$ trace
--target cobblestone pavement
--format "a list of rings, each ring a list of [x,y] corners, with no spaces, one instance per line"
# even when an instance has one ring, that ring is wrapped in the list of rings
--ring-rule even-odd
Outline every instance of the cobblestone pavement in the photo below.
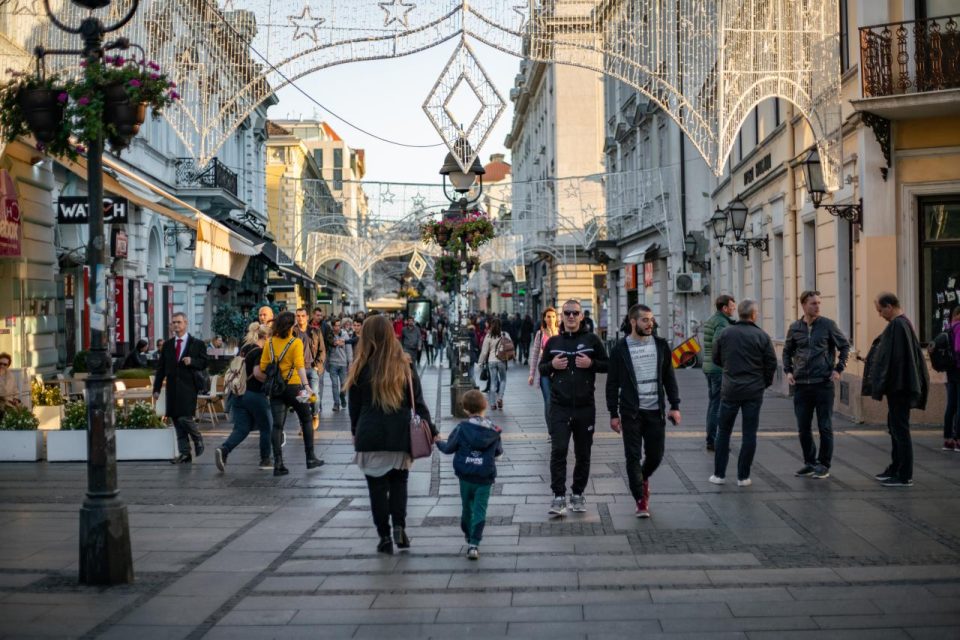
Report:
[[[599,411],[587,513],[549,519],[548,447],[539,393],[526,385],[526,371],[510,368],[504,411],[492,415],[504,427],[505,443],[479,562],[468,561],[458,524],[459,492],[448,456],[417,462],[411,474],[408,525],[414,548],[404,555],[378,556],[363,478],[352,464],[347,414],[324,413],[319,443],[326,466],[306,472],[296,436],[285,446],[292,474],[280,479],[258,469],[254,437],[231,455],[225,475],[216,471],[211,450],[227,435],[223,424],[207,431],[207,452],[194,464],[120,463],[121,491],[129,509],[137,580],[133,585],[100,590],[76,585],[78,512],[85,485],[84,464],[0,464],[0,637],[174,638],[471,637],[788,639],[803,638],[960,638],[960,453],[941,452],[939,430],[915,429],[916,483],[912,489],[883,489],[871,478],[889,461],[886,430],[837,420],[835,464],[829,481],[794,478],[801,461],[788,399],[767,398],[751,488],[708,484],[713,458],[702,448],[706,387],[700,371],[680,371],[684,425],[669,430],[666,459],[652,480],[651,520],[634,519],[619,437],[607,430],[607,413]],[[443,431],[451,430],[445,370],[425,369],[425,391],[441,408]]]

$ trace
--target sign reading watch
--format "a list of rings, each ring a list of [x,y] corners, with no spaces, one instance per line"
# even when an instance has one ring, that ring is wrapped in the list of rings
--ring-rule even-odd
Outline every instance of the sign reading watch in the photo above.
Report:
[[[88,201],[87,196],[61,196],[57,203],[57,222],[61,224],[85,224],[89,222]],[[115,197],[104,197],[103,202],[105,223],[126,223],[128,219],[128,202],[125,198]]]

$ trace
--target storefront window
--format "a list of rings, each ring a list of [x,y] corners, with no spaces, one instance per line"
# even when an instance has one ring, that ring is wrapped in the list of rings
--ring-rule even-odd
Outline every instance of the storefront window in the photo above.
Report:
[[[960,195],[920,200],[920,225],[921,251],[920,288],[921,294],[920,305],[922,317],[919,328],[921,342],[928,342],[947,327],[951,310],[960,304]]]

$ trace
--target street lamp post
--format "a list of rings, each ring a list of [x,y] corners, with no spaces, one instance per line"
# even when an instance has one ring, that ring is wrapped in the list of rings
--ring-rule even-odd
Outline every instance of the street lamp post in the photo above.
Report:
[[[131,583],[134,579],[127,508],[119,496],[117,472],[114,422],[114,378],[108,350],[108,306],[106,300],[107,271],[103,208],[102,156],[104,148],[103,132],[87,143],[89,239],[87,254],[90,277],[86,303],[90,311],[90,350],[88,361],[90,374],[86,381],[88,425],[87,436],[87,493],[80,511],[79,552],[79,579],[81,583],[91,585],[107,585]],[[81,54],[87,62],[85,73],[89,76],[94,73],[95,66],[101,64],[105,53],[104,34],[121,29],[134,16],[140,0],[134,0],[126,15],[115,24],[106,27],[99,18],[92,15],[84,18],[79,27],[71,27],[58,20],[51,9],[49,0],[44,0],[45,10],[50,20],[61,30],[82,36],[84,49],[73,53]],[[91,11],[109,6],[112,0],[71,0],[75,4]],[[108,46],[112,48],[124,48],[130,44],[125,42]]]
[[[460,267],[456,288],[457,292],[456,299],[454,343],[455,368],[451,358],[451,403],[452,413],[458,417],[467,417],[462,408],[461,397],[475,386],[470,376],[470,341],[466,331],[466,303],[465,288],[467,280],[467,250],[465,242],[455,256]],[[483,188],[482,177],[485,171],[476,157],[468,172],[464,172],[452,153],[448,153],[440,172],[443,177],[443,191],[448,200],[460,209],[449,209],[443,213],[445,218],[458,217],[465,217],[468,206],[480,200]],[[460,138],[455,145],[460,157],[470,157],[470,146],[465,138]],[[479,179],[478,193],[472,198],[468,198],[468,193]],[[456,195],[449,194],[447,188],[448,177]]]
[[[821,163],[818,150],[814,147],[801,163],[807,190],[814,208],[818,209],[822,207],[832,215],[855,224],[862,230],[863,203],[861,198],[857,204],[842,205],[830,204],[822,204],[823,199],[827,192],[827,188],[823,176]]]

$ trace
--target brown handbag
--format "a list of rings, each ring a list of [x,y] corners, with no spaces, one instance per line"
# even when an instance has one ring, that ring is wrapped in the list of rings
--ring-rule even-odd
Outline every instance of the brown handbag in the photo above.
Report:
[[[411,412],[409,428],[410,430],[411,454],[412,458],[416,459],[430,457],[433,449],[433,436],[429,424],[419,416],[416,412],[414,391],[412,381],[412,376],[408,376],[408,382],[411,404]]]

